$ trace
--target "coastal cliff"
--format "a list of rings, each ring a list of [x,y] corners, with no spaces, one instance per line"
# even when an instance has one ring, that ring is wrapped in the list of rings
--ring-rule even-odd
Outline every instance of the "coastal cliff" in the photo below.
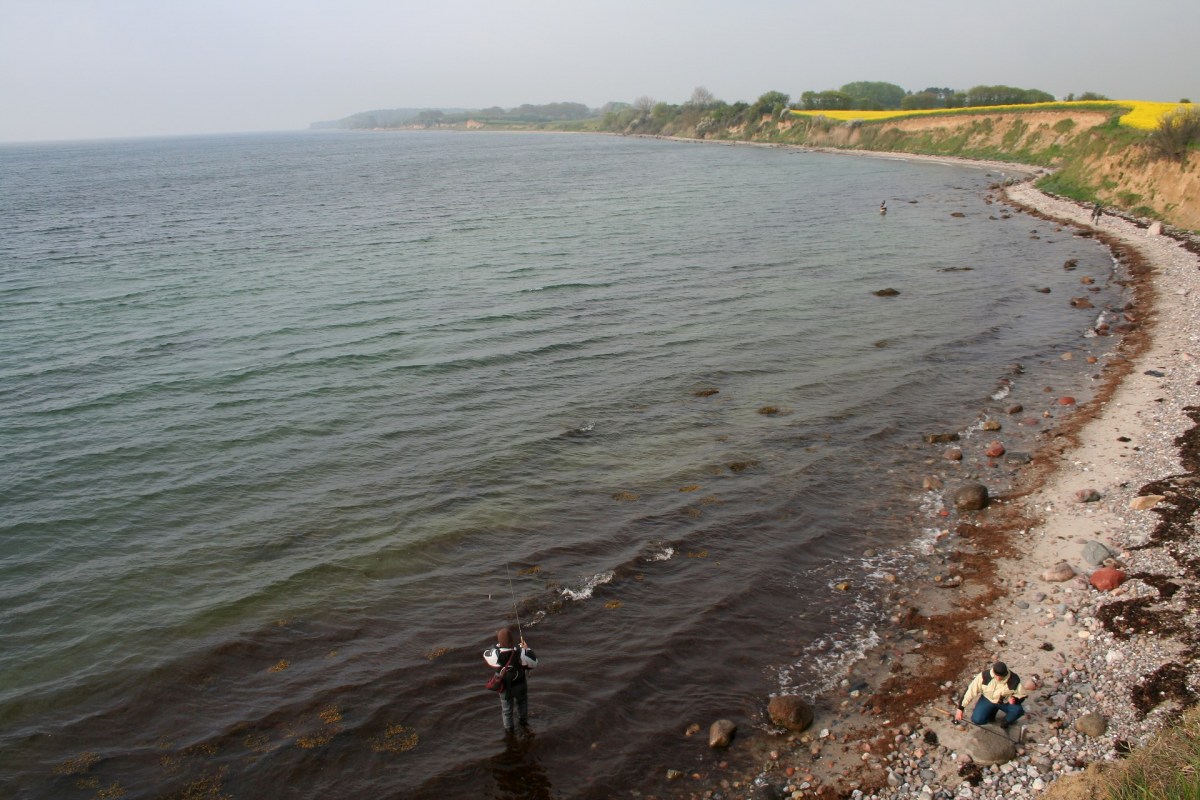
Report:
[[[1081,200],[1094,200],[1141,217],[1151,217],[1188,230],[1200,230],[1200,173],[1193,158],[1182,162],[1151,158],[1135,137],[1115,124],[1112,114],[1099,111],[1044,111],[925,116],[874,122],[837,122],[821,117],[796,117],[780,120],[773,130],[760,131],[765,139],[779,138],[812,146],[926,154],[1033,164],[1055,170],[1055,174],[1042,180],[1041,188]]]
[[[660,135],[711,140],[744,141],[836,149],[920,154],[1037,165],[1052,173],[1039,180],[1039,188],[1080,201],[1095,202],[1133,216],[1151,218],[1188,231],[1200,231],[1200,172],[1193,157],[1180,161],[1155,158],[1144,145],[1146,134],[1119,124],[1120,111],[1085,109],[971,110],[962,113],[916,116],[879,120],[836,120],[825,116],[787,111],[729,127],[714,126],[703,118],[660,131]]]

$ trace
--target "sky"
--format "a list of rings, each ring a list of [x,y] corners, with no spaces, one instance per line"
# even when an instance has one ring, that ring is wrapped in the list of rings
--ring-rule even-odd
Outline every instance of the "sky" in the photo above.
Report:
[[[681,104],[701,85],[725,102],[752,101],[769,90],[798,97],[803,91],[833,89],[852,81],[887,81],[914,92],[934,85],[963,90],[986,83],[1041,89],[1058,97],[1092,90],[1115,99],[1200,100],[1200,59],[1195,55],[1200,6],[1196,0],[1005,0],[858,0],[848,3],[801,0],[396,0],[0,0],[0,142],[294,130],[361,111],[388,108],[479,108],[567,101],[594,106],[646,97]]]

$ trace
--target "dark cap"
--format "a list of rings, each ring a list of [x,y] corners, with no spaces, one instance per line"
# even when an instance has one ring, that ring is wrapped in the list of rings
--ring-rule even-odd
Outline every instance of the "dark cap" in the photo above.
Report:
[[[993,674],[999,677],[1003,677],[1008,674],[1008,670],[1007,666],[1004,662],[998,661],[993,664],[992,670]]]

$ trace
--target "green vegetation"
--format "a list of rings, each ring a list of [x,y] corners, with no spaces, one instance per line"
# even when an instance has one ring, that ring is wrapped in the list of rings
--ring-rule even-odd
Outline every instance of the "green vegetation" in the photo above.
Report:
[[[1108,765],[1099,774],[1092,777],[1104,795],[1111,800],[1194,800],[1200,797],[1200,706],[1185,713],[1177,724],[1160,732],[1150,744],[1136,751],[1126,760]],[[1056,793],[1053,788],[1047,797],[1055,797]]]
[[[1156,157],[1182,162],[1190,149],[1195,148],[1200,142],[1200,109],[1193,107],[1179,109],[1164,116],[1160,121],[1158,127],[1148,136],[1148,145]]]

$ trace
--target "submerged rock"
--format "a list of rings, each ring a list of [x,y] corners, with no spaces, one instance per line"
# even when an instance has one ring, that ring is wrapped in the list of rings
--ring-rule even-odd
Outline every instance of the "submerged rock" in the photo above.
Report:
[[[768,705],[768,715],[775,724],[797,733],[802,732],[810,726],[813,720],[814,714],[812,707],[800,697],[795,695],[780,695],[771,699]]]
[[[927,443],[934,444],[945,443],[958,441],[960,437],[958,433],[939,433],[935,434],[925,434],[924,439]]]
[[[983,484],[971,483],[959,487],[954,493],[952,499],[954,507],[960,511],[977,511],[987,507],[990,501],[988,490]]]
[[[727,719],[721,719],[712,723],[709,732],[709,746],[712,748],[723,748],[728,747],[731,743],[737,727],[733,722]]]
[[[901,293],[897,290],[891,287],[874,291],[873,294],[880,297],[890,297],[897,296]]]

